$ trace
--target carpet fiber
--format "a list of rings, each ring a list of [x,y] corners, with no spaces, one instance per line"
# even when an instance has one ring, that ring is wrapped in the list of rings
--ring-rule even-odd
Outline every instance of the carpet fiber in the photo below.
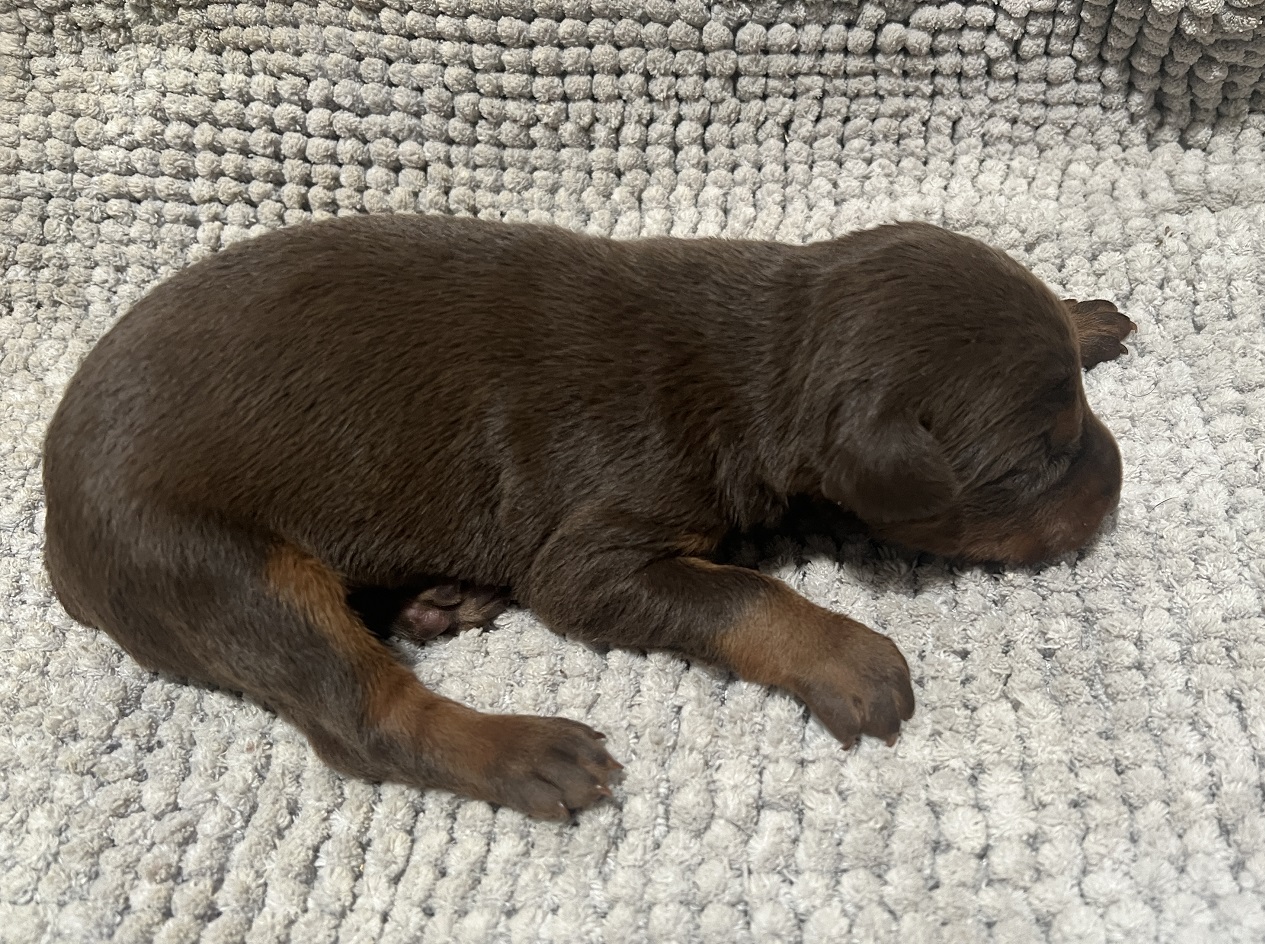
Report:
[[[964,5],[477,0],[406,3],[0,2],[0,940],[7,942],[648,941],[1259,942],[1265,939],[1265,564],[1265,154],[1263,5],[1212,0],[1007,0]],[[628,775],[615,798],[563,828],[443,794],[349,781],[323,768],[293,729],[230,694],[186,687],[143,673],[106,637],[73,624],[53,602],[41,565],[40,441],[60,392],[94,339],[157,280],[235,239],[326,213],[392,210],[529,218],[602,233],[755,236],[803,242],[898,217],[927,219],[999,244],[1069,296],[1113,298],[1141,327],[1129,356],[1087,375],[1088,397],[1122,444],[1126,480],[1115,524],[1087,553],[1040,570],[959,569],[906,561],[855,537],[774,541],[752,553],[808,597],[892,635],[910,659],[920,709],[894,750],[871,742],[846,755],[794,700],[669,657],[598,652],[553,636],[527,613],[508,612],[492,631],[439,641],[417,652],[419,676],[443,693],[487,710],[566,714],[606,732]]]

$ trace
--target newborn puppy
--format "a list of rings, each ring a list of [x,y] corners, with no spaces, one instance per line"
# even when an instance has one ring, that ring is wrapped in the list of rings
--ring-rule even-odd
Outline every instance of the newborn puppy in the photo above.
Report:
[[[411,598],[394,625],[420,638],[493,618],[510,593],[555,631],[618,646],[672,650],[797,694],[845,746],[867,733],[892,743],[915,707],[906,661],[889,638],[809,602],[772,577],[708,559],[726,532],[775,520],[792,496],[822,496],[854,512],[881,538],[960,559],[1030,563],[1082,546],[1117,502],[1122,473],[1116,443],[1086,403],[1079,368],[1118,356],[1133,324],[1107,302],[1065,303],[1001,251],[926,224],[892,225],[802,247],[748,241],[656,239],[617,242],[545,227],[417,216],[371,216],[305,225],[230,247],[158,286],[104,337],[73,378],[48,432],[45,455],[47,564],[57,596],[76,620],[105,630],[144,666],[246,693],[298,726],[328,764],[357,776],[450,790],[544,817],[565,817],[607,795],[616,767],[595,730],[566,719],[482,714],[426,690],[348,601],[360,594],[405,591]]]

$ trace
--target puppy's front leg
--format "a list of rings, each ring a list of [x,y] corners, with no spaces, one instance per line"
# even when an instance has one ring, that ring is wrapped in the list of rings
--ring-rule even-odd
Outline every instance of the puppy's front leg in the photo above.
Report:
[[[861,624],[812,604],[779,581],[751,570],[718,564],[673,550],[689,543],[665,537],[666,531],[619,515],[578,514],[554,535],[535,562],[522,599],[554,630],[617,646],[670,650],[727,667],[744,679],[785,689],[800,697],[826,726],[848,748],[864,733],[894,744],[902,721],[913,716],[914,700],[907,663],[893,641]]]

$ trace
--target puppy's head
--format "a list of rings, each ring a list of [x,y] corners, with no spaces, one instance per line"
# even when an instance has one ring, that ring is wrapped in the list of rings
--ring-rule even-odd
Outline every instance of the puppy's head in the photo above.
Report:
[[[822,493],[860,516],[877,536],[911,548],[969,560],[1035,564],[1085,545],[1118,502],[1122,468],[1115,440],[1087,405],[1082,385],[1078,342],[1069,312],[1042,282],[1006,255],[982,243],[932,226],[906,224],[843,238],[819,299],[830,325],[818,361],[836,380],[824,383],[831,406],[821,464]]]

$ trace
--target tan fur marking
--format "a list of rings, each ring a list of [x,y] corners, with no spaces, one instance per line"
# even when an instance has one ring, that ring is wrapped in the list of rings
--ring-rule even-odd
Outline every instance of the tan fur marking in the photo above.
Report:
[[[395,660],[387,648],[369,632],[347,605],[342,581],[325,564],[290,545],[280,545],[270,552],[265,568],[265,580],[277,595],[305,615],[325,636],[350,665],[366,692],[365,713],[370,724],[402,728],[409,726],[403,718],[411,708],[424,707],[431,702],[443,700],[423,687],[413,674]]]
[[[745,679],[768,685],[794,689],[796,683],[830,655],[825,634],[827,627],[840,622],[827,611],[807,600],[779,581],[768,578],[769,591],[750,607],[728,632],[721,634],[717,642],[723,658],[735,672]]]
[[[714,551],[718,543],[718,539],[714,536],[698,533],[689,533],[682,536],[676,544],[677,550],[683,555],[689,557],[695,557],[709,554]]]
[[[423,687],[415,676],[403,666],[391,660],[390,665],[383,665],[376,674],[372,684],[367,685],[368,695],[366,707],[366,714],[370,723],[381,727],[384,731],[406,739],[415,738],[427,728],[424,717],[430,709],[447,704],[461,713],[468,711]]]
[[[281,545],[270,551],[265,568],[264,579],[279,597],[296,608],[321,629],[330,641],[346,656],[361,652],[364,646],[363,637],[371,638],[366,630],[354,617],[346,603],[344,587],[338,577],[320,561],[289,545]]]

